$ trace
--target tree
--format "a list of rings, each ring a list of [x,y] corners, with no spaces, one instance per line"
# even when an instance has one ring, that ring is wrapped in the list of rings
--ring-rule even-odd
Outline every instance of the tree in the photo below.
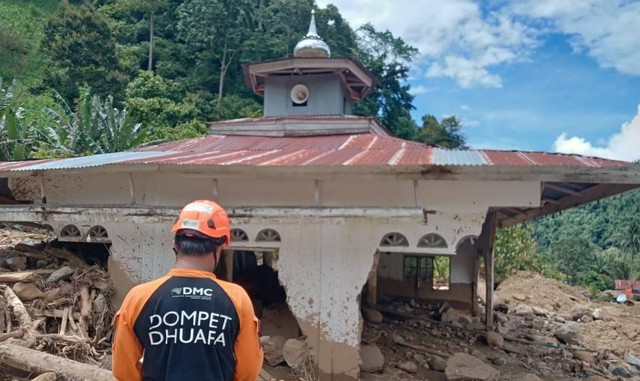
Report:
[[[45,26],[42,50],[48,57],[50,61],[45,78],[44,86],[56,89],[65,99],[76,100],[80,97],[80,86],[91,86],[95,94],[104,96],[113,94],[119,101],[122,97],[122,73],[119,72],[115,41],[107,22],[92,6],[84,4],[78,7],[63,4],[57,14],[49,18]]]
[[[252,21],[253,2],[246,0],[187,0],[178,7],[178,27],[179,35],[183,40],[188,41],[194,48],[194,52],[203,58],[207,57],[217,59],[219,66],[219,72],[217,98],[218,105],[220,105],[224,92],[225,81],[229,67],[233,63],[236,56],[243,48],[243,43],[250,33]]]
[[[135,148],[147,140],[150,135],[150,129],[145,127],[140,123],[134,123],[128,114],[126,108],[121,110],[114,106],[114,98],[108,95],[104,101],[97,95],[91,95],[89,91],[84,91],[76,108],[72,109],[60,94],[54,93],[62,112],[49,108],[45,110],[54,121],[54,125],[40,131],[41,138],[40,157],[65,157],[117,152]]]
[[[21,109],[17,103],[17,95],[20,91],[20,84],[15,79],[9,87],[5,89],[2,84],[2,80],[0,77],[0,160],[22,160],[28,155],[27,144],[27,131],[21,123]]]
[[[514,225],[510,227],[500,229],[497,231],[494,245],[495,267],[495,275],[497,282],[499,282],[518,270],[526,270],[540,272],[542,269],[537,253],[537,244],[532,235],[532,229],[524,225]]]
[[[354,113],[358,115],[371,116],[378,116],[383,124],[395,135],[401,138],[410,139],[416,131],[399,130],[398,126],[404,121],[406,128],[406,118],[414,107],[412,103],[414,98],[409,92],[410,86],[406,84],[409,74],[409,65],[418,54],[418,50],[404,42],[403,38],[396,37],[389,31],[379,32],[370,24],[365,24],[357,30],[357,37],[358,49],[355,56],[368,68],[378,81],[373,90],[371,95],[354,106]]]
[[[624,224],[621,230],[616,237],[618,242],[619,247],[622,251],[631,255],[631,258],[635,258],[637,254],[640,255],[640,218],[636,217],[629,221]]]
[[[443,119],[439,122],[433,115],[425,115],[422,119],[422,126],[415,134],[413,139],[427,145],[452,149],[454,148],[463,149],[467,148],[465,145],[465,139],[460,130],[462,126],[458,118],[454,116],[448,117]]]
[[[581,237],[564,239],[552,245],[550,249],[550,256],[558,266],[559,270],[566,274],[570,283],[587,286],[594,282],[595,274],[601,274],[604,266],[603,258],[600,254],[598,248],[586,239]]]

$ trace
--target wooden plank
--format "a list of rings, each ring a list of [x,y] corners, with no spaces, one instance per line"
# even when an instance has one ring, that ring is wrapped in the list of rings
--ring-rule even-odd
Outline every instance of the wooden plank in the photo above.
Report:
[[[545,188],[551,189],[559,192],[569,194],[575,196],[579,196],[580,192],[579,191],[575,191],[552,183],[545,183]]]
[[[20,272],[0,273],[0,283],[9,283],[26,282],[30,282],[36,279],[38,275],[48,275],[52,274],[56,270],[52,269],[40,269],[42,270],[37,270]]]

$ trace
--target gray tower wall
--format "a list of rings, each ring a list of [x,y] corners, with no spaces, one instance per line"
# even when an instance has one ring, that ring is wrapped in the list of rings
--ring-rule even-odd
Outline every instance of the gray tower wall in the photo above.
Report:
[[[349,96],[345,91],[339,78],[333,74],[324,74],[326,75],[268,77],[265,82],[264,107],[264,116],[321,115],[347,115],[351,114],[351,100]],[[290,92],[292,87],[297,84],[303,84],[307,86],[309,90],[309,97],[306,106],[294,106],[290,98]]]

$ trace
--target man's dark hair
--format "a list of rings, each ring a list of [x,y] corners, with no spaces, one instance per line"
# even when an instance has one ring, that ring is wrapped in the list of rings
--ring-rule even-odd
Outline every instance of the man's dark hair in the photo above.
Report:
[[[179,253],[186,255],[205,255],[216,251],[219,247],[225,243],[225,237],[217,238],[212,238],[204,236],[200,234],[185,234],[179,233],[175,235],[175,246]]]

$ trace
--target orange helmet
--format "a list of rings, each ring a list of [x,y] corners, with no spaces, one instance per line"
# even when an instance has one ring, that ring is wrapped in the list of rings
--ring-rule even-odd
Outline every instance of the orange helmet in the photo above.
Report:
[[[226,238],[226,243],[230,245],[230,225],[227,213],[220,205],[215,202],[207,200],[199,200],[190,203],[183,208],[176,222],[170,230],[175,233],[183,231],[191,230],[212,238]]]

